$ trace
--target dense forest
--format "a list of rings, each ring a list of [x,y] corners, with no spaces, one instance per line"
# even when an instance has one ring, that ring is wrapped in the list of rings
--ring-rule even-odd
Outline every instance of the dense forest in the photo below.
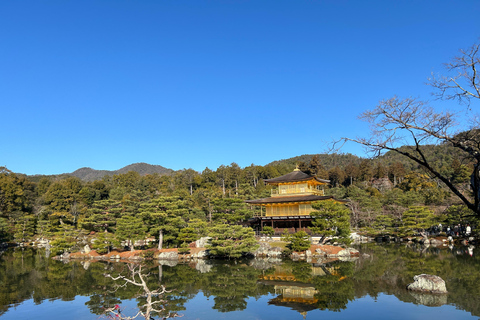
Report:
[[[235,163],[220,166],[215,170],[205,168],[201,173],[191,169],[175,171],[166,170],[162,173],[148,173],[146,164],[141,165],[143,172],[129,171],[104,175],[94,180],[90,174],[83,180],[71,173],[57,176],[28,176],[12,172],[4,167],[0,167],[0,242],[29,243],[36,239],[53,239],[51,244],[56,253],[78,249],[79,239],[90,239],[94,248],[101,252],[126,241],[133,249],[136,241],[151,237],[165,247],[177,247],[187,250],[187,245],[201,236],[215,234],[229,234],[248,243],[253,238],[253,230],[242,227],[242,223],[254,216],[256,208],[247,206],[244,200],[268,197],[271,190],[262,181],[288,173],[298,166],[302,171],[330,181],[330,186],[325,192],[340,199],[348,199],[351,212],[351,226],[358,231],[373,233],[386,233],[399,232],[406,235],[435,224],[474,223],[471,214],[450,191],[411,161],[392,153],[388,153],[375,159],[365,159],[349,154],[330,154],[308,155],[273,162],[264,166],[252,165],[242,168]],[[469,178],[473,165],[465,161],[460,154],[447,145],[431,145],[424,150],[436,169],[461,188],[465,194],[469,194]]]

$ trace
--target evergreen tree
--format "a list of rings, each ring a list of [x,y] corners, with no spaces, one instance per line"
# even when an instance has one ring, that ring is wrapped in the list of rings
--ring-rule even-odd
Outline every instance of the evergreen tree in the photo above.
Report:
[[[213,221],[226,221],[229,223],[236,223],[240,221],[247,220],[253,216],[252,210],[248,208],[244,201],[240,199],[231,198],[213,199]]]
[[[68,252],[72,252],[72,250],[75,246],[77,242],[77,233],[75,230],[74,226],[64,223],[60,225],[58,230],[55,234],[55,239],[50,242],[51,250],[54,255],[57,255]]]
[[[104,231],[113,232],[116,223],[116,219],[120,216],[123,210],[122,203],[118,201],[112,200],[100,200],[94,202],[91,208],[88,209],[86,214],[84,218],[80,222],[81,227],[87,230],[92,231],[99,232]]]
[[[158,235],[159,243],[158,249],[163,248],[163,244],[172,245],[178,245],[177,237],[180,230],[181,229],[187,226],[187,221],[191,218],[195,218],[195,212],[191,210],[187,202],[180,197],[158,197],[142,204],[140,208],[140,213],[146,226],[148,227],[148,232],[153,235]]]
[[[290,242],[287,246],[290,250],[299,252],[300,251],[304,251],[310,248],[311,244],[310,240],[309,239],[309,235],[304,231],[299,231],[290,235],[287,231],[282,236],[282,241]]]
[[[131,215],[126,214],[117,220],[117,228],[115,233],[115,237],[120,241],[125,241],[132,251],[135,250],[135,243],[137,240],[141,240],[145,239],[146,235],[147,228],[144,224],[141,218]]]
[[[188,245],[199,238],[193,227],[186,227],[181,229],[178,235],[177,240],[181,243],[180,248],[178,251],[181,253],[188,253],[189,251]]]
[[[373,226],[374,230],[375,233],[380,234],[390,234],[394,231],[393,226],[393,219],[390,215],[382,214],[383,215],[378,215],[375,219]]]
[[[115,245],[116,247],[120,244],[116,239],[114,234],[104,231],[106,232],[101,232],[97,233],[94,240],[92,245],[92,249],[96,250],[97,253],[102,254],[109,253],[111,248]]]
[[[15,223],[15,230],[14,237],[16,242],[19,243],[25,242],[32,238],[34,236],[35,232],[35,226],[36,220],[34,216],[32,215],[22,215]]]
[[[420,233],[423,237],[427,238],[427,233],[424,231],[429,228],[433,225],[434,221],[434,217],[433,212],[426,207],[422,206],[413,206],[403,213],[402,221],[403,225],[400,229],[402,235],[410,236]]]
[[[333,201],[320,201],[312,204],[312,206],[315,210],[310,214],[313,220],[311,230],[315,233],[322,235],[321,243],[329,236],[334,236],[338,237],[338,242],[349,244],[350,242],[350,210],[345,205],[337,203]]]
[[[356,180],[359,175],[359,168],[352,162],[350,162],[345,168],[345,173],[348,178],[349,178],[349,182],[348,185],[352,185],[354,181],[355,180]]]
[[[245,254],[252,252],[258,248],[254,234],[254,231],[250,228],[243,227],[238,225],[231,225],[220,223],[211,227],[208,235],[211,237],[210,244],[206,247],[212,255],[221,257],[232,258],[238,258]]]

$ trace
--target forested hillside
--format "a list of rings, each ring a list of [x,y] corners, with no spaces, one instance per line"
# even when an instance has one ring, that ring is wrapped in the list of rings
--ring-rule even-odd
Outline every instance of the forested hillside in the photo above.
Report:
[[[432,179],[421,169],[394,154],[389,153],[376,159],[363,159],[350,154],[306,155],[274,162],[265,166],[251,165],[242,169],[235,163],[221,166],[215,170],[207,168],[200,172],[188,169],[173,172],[160,166],[152,166],[145,164],[135,164],[113,172],[96,171],[103,177],[94,179],[91,169],[80,169],[71,175],[29,177],[11,172],[6,168],[0,168],[0,241],[28,242],[36,238],[52,238],[52,244],[58,252],[75,250],[79,239],[88,235],[96,237],[94,246],[98,251],[107,250],[123,241],[133,242],[149,237],[163,240],[163,246],[187,249],[187,244],[203,235],[231,234],[244,240],[252,236],[253,230],[239,226],[255,214],[257,209],[246,205],[243,200],[269,197],[271,188],[262,181],[291,172],[297,165],[302,171],[332,181],[325,193],[350,200],[351,227],[368,232],[398,232],[406,235],[414,232],[415,226],[410,225],[407,218],[416,213],[426,225],[441,222],[446,223],[473,222],[473,218],[454,196],[436,180]],[[468,183],[471,164],[466,162],[448,146],[428,146],[428,156],[435,160],[435,165],[468,194]],[[241,253],[232,251],[226,255],[234,256]],[[152,169],[161,171],[152,173]]]

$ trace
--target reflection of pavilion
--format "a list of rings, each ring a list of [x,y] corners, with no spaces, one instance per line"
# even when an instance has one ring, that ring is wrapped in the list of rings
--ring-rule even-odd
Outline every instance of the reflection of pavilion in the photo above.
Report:
[[[275,271],[270,274],[262,275],[259,277],[260,281],[266,285],[274,286],[275,294],[278,296],[272,299],[267,303],[275,305],[287,307],[302,314],[305,320],[308,311],[317,309],[317,305],[318,299],[314,296],[318,293],[311,281],[314,276],[338,275],[335,267],[317,266],[311,266],[311,270],[310,277],[306,281],[302,282],[289,270],[281,266],[275,266]]]
[[[278,306],[282,306],[287,307],[298,312],[303,315],[304,319],[306,318],[307,312],[316,309],[316,304],[319,300],[314,296],[318,291],[310,284],[295,283],[294,285],[285,283],[274,285],[275,293],[277,297],[270,300],[268,303]]]

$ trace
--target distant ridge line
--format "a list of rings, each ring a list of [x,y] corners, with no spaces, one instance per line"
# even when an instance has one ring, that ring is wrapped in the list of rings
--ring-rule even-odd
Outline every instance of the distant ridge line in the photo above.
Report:
[[[127,173],[131,171],[136,172],[143,176],[143,175],[154,174],[164,175],[168,175],[174,172],[174,170],[166,168],[162,166],[158,165],[153,165],[141,162],[143,163],[136,163],[128,165],[120,169],[116,170],[97,170],[87,167],[80,168],[71,173],[66,173],[66,175],[74,176],[84,181],[93,181],[98,180],[106,176],[111,176],[119,174],[123,174]]]

